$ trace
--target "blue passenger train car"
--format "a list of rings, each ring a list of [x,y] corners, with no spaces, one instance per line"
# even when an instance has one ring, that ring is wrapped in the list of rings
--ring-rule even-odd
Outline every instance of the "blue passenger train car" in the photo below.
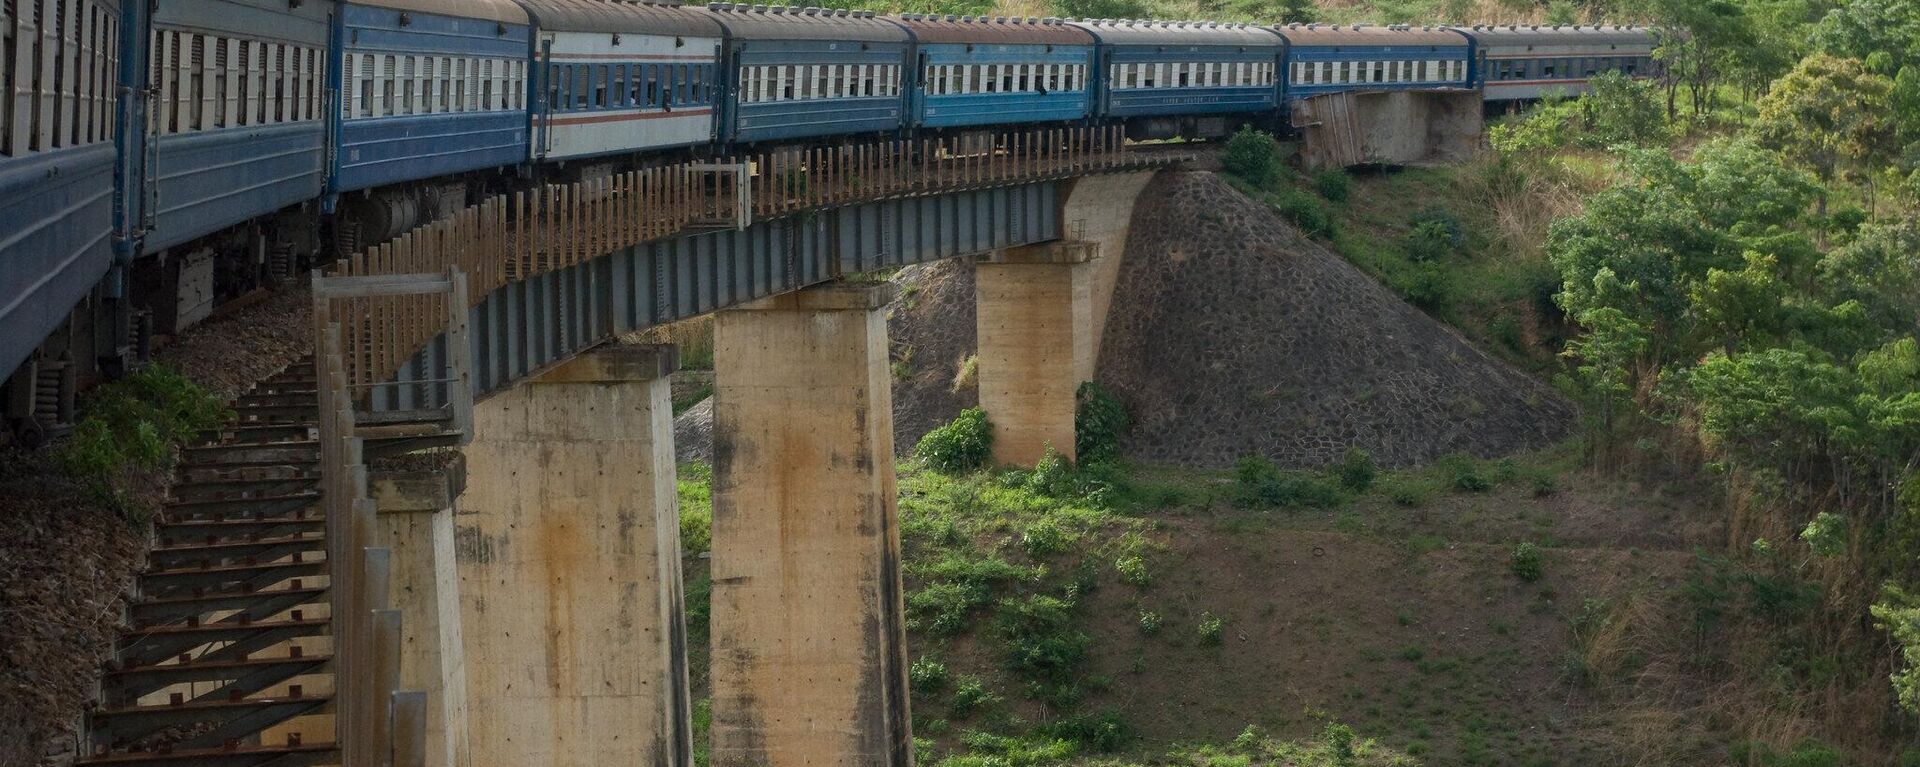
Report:
[[[84,299],[108,269],[112,259],[113,193],[121,6],[117,0],[17,0],[0,9],[0,50],[15,54],[0,69],[0,329],[0,373],[11,371],[66,319],[70,309]]]
[[[1274,29],[1287,41],[1287,72],[1284,88],[1286,98],[1296,100],[1334,92],[1357,91],[1463,89],[1470,87],[1471,40],[1447,28],[1357,25],[1351,27],[1292,24]]]
[[[1490,106],[1535,100],[1554,94],[1573,97],[1590,89],[1589,80],[1601,72],[1616,71],[1638,79],[1658,76],[1658,65],[1652,56],[1659,42],[1657,31],[1647,28],[1597,25],[1585,27],[1481,26],[1454,30],[1473,39],[1476,44],[1473,85],[1482,88],[1483,98]]]
[[[1282,40],[1269,31],[1250,25],[1208,22],[1102,21],[1069,22],[1090,32],[1098,40],[1100,60],[1096,64],[1097,113],[1108,120],[1124,123],[1131,138],[1222,137],[1245,122],[1266,122],[1256,118],[1274,113],[1278,102],[1276,79],[1283,52]]]
[[[868,11],[713,4],[708,5],[726,31],[724,59],[730,80],[720,120],[722,141],[743,144],[898,132],[904,125],[905,66],[909,40],[906,30]]]
[[[326,80],[324,70],[332,2],[289,3],[282,0],[195,0],[159,3],[152,13],[147,87],[155,91],[148,110],[140,188],[127,190],[129,205],[145,223],[144,250],[156,252],[317,197],[324,183]]]
[[[681,148],[711,143],[715,135],[714,106],[719,83],[718,60],[723,32],[711,13],[681,6],[598,0],[520,0],[532,16],[538,33],[535,61],[539,97],[533,111],[534,157],[545,159],[582,158]]]
[[[337,147],[329,185],[331,195],[524,162],[527,155],[527,93],[530,32],[526,12],[509,0],[354,0],[341,4],[334,30],[338,40],[333,68],[340,97],[334,116]]]
[[[1055,19],[986,18],[908,14],[896,20],[912,34],[915,45],[915,87],[910,90],[909,125],[923,129],[948,129],[1010,124],[1081,121],[1091,116],[1092,101],[1089,77],[1094,49],[1092,36],[1083,29]]]

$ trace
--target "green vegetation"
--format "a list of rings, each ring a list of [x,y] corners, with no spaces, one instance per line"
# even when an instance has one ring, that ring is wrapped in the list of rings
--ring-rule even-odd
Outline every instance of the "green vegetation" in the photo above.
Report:
[[[226,424],[234,415],[210,394],[181,375],[163,367],[153,366],[96,389],[84,408],[85,414],[72,435],[61,444],[55,455],[56,465],[67,475],[83,483],[102,502],[133,518],[145,513],[131,492],[133,474],[142,472],[161,473],[172,469],[176,446]]]
[[[1514,576],[1522,581],[1531,583],[1539,580],[1544,574],[1543,554],[1540,548],[1531,542],[1522,542],[1513,549],[1510,559],[1509,567]]]
[[[983,467],[990,460],[993,437],[992,427],[984,411],[979,408],[971,408],[964,411],[953,421],[926,434],[915,447],[915,454],[936,469],[949,472],[965,472]]]

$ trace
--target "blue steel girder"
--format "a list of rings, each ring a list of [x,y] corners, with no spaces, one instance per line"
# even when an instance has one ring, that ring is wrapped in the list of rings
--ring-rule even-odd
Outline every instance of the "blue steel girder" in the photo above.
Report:
[[[796,214],[758,222],[744,230],[701,232],[642,244],[498,288],[470,310],[474,397],[486,397],[620,334],[685,319],[853,274],[1061,239],[1058,208],[1061,180],[893,199]],[[392,380],[416,385],[376,387],[371,405],[375,411],[412,410],[446,405],[445,385],[433,382],[448,368],[444,333],[410,358]]]

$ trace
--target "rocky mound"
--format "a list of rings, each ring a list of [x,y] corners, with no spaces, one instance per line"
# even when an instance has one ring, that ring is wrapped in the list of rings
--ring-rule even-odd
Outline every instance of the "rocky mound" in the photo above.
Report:
[[[1455,451],[1490,457],[1545,446],[1566,436],[1575,410],[1550,387],[1482,352],[1448,327],[1408,305],[1374,280],[1208,172],[1164,173],[1146,188],[1135,214],[1101,350],[1098,378],[1128,406],[1135,425],[1124,449],[1130,457],[1151,462],[1220,467],[1248,455],[1263,455],[1286,467],[1320,467],[1358,446],[1384,466],[1419,465]],[[954,259],[900,271],[901,297],[890,311],[897,451],[907,454],[922,435],[978,401],[969,361],[976,347],[973,262]],[[688,410],[676,422],[681,459],[705,459],[710,441],[710,411],[704,406]]]
[[[1255,453],[1287,466],[1325,466],[1353,446],[1369,451],[1382,466],[1415,465],[1458,451],[1487,457],[1544,446],[1566,435],[1575,410],[1551,388],[1478,350],[1451,329],[1407,304],[1362,272],[1209,173],[1161,174],[1144,192],[1135,214],[1101,350],[1099,379],[1128,406],[1134,425],[1124,449],[1134,459],[1218,467]]]

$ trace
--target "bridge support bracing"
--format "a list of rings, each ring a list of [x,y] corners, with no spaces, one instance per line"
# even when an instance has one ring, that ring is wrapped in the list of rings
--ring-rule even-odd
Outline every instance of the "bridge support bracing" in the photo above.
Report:
[[[465,659],[455,552],[454,507],[464,481],[464,464],[456,461],[449,465],[400,471],[376,470],[369,475],[369,495],[376,505],[379,541],[391,550],[389,604],[402,614],[400,685],[426,694],[424,767],[467,767],[473,763],[470,754]]]
[[[776,296],[716,314],[715,333],[713,582],[712,763],[715,767],[834,765],[841,767],[909,767],[911,758],[888,348],[884,307],[894,295],[893,286],[829,285]]]
[[[1092,379],[1095,364],[1093,293],[1094,258],[1097,250],[1091,243],[1073,241],[1012,248],[983,257],[976,269],[979,403],[994,426],[993,459],[996,464],[1031,466],[1050,448],[1072,461],[1075,456],[1075,394],[1080,383]]]
[[[677,360],[672,347],[619,345],[592,350],[475,406],[475,440],[467,447],[468,487],[461,499],[457,535],[472,761],[475,767],[574,767],[578,765],[691,765],[690,717],[669,380]]]

